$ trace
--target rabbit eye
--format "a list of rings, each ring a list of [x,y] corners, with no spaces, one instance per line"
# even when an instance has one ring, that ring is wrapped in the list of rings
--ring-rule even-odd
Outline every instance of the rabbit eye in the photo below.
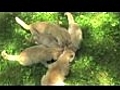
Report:
[[[75,55],[70,55],[70,58],[73,58],[74,56]]]
[[[68,62],[72,62],[74,58],[74,55],[72,53],[69,58],[70,61]]]

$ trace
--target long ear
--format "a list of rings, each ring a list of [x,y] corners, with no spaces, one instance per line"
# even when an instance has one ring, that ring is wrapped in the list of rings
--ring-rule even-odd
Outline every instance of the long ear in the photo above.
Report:
[[[15,17],[16,22],[24,28],[24,29],[29,30],[30,30],[30,25],[28,25],[22,20],[18,17]]]
[[[1,56],[5,59],[11,61],[17,61],[19,56],[20,55],[15,55],[7,54],[5,50],[4,50],[1,52]]]
[[[73,17],[71,13],[69,12],[65,12],[67,13],[63,14],[67,16],[69,25],[72,24],[76,23],[75,22]]]

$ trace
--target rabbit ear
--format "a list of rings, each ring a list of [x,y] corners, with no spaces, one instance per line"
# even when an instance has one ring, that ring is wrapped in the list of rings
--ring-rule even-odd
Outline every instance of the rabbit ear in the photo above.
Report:
[[[10,61],[17,61],[19,56],[20,55],[14,55],[8,54],[4,49],[1,53],[1,56],[5,59],[9,60]]]
[[[69,25],[72,24],[76,23],[75,22],[73,17],[71,13],[69,12],[65,12],[67,13],[63,14],[67,16]]]
[[[28,30],[30,29],[30,25],[28,25],[22,20],[18,17],[15,17],[16,22],[20,25],[25,29]]]

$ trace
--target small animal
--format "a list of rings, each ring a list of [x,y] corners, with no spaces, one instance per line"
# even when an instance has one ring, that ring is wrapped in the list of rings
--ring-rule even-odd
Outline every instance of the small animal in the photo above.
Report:
[[[41,33],[39,34],[35,32],[37,34],[33,36],[35,37],[31,38],[32,40],[30,41],[36,41],[34,43],[38,45],[38,44],[43,45],[47,47],[53,48],[57,47],[56,48],[61,46],[59,45],[57,39],[52,36],[53,35]]]
[[[70,12],[66,12],[65,15],[67,16],[69,25],[68,30],[69,33],[71,37],[71,40],[73,44],[72,43],[73,46],[71,47],[74,47],[74,51],[77,51],[80,47],[81,42],[83,39],[82,31],[77,23],[75,23],[74,19],[71,13]]]
[[[48,69],[46,74],[44,75],[43,76],[41,80],[41,85],[58,85],[56,86],[63,85],[67,85],[64,83],[65,77],[66,76],[70,73],[69,72],[70,66],[69,68],[70,64],[70,62],[72,62],[75,56],[75,53],[73,51],[69,50],[64,50],[62,54],[59,56],[58,60],[48,66]]]
[[[36,63],[41,63],[46,67],[48,67],[47,61],[49,61],[53,59],[53,60],[57,60],[58,58],[61,54],[63,50],[60,48],[48,48],[42,45],[38,45],[34,46],[27,48],[20,53],[19,55],[12,55],[5,52],[7,51],[3,50],[1,53],[1,56],[5,59],[9,60],[10,61],[18,61],[19,63],[20,64],[24,66],[28,66]]]
[[[45,35],[45,34],[50,35],[55,38],[60,47],[69,46],[67,45],[71,44],[71,37],[67,30],[67,29],[64,28],[59,26],[60,25],[50,23],[48,22],[38,22],[31,24],[27,25],[29,24],[27,24],[22,20],[18,17],[15,17],[16,22],[24,28],[24,29],[29,30],[30,30],[31,34],[32,32],[33,38],[35,35],[35,37],[39,35],[40,38],[41,34],[41,33]],[[35,39],[38,44],[42,42],[43,42],[44,38],[42,41],[38,39]],[[46,38],[50,37],[51,36],[45,37],[47,36],[43,37]],[[55,39],[51,40],[54,41],[54,40]],[[48,42],[47,44],[49,44]]]

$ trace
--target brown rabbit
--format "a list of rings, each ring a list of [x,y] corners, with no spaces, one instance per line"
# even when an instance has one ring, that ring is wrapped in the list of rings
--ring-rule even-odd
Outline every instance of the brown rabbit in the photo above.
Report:
[[[38,44],[40,44],[46,46],[47,47],[53,48],[57,47],[56,48],[61,46],[59,45],[57,39],[52,36],[53,35],[41,33],[40,34],[36,33],[37,34],[33,36],[35,37],[31,38],[33,42],[34,40],[35,42],[33,43]]]
[[[29,30],[30,30],[31,34],[32,32],[33,37],[36,36],[40,37],[41,35],[41,33],[45,35],[48,34],[46,35],[50,35],[55,38],[55,40],[53,39],[52,41],[57,41],[58,45],[61,47],[67,46],[67,45],[71,44],[71,37],[67,30],[65,28],[58,26],[60,25],[53,24],[46,22],[37,22],[29,25],[24,22],[24,21],[17,17],[15,17],[16,22],[24,28],[24,29]],[[39,44],[39,43],[44,42],[38,39],[35,41],[35,42]],[[49,38],[45,36],[44,38]],[[48,42],[47,44],[49,44]]]
[[[75,56],[75,53],[73,51],[69,50],[67,50],[63,51],[63,52],[59,57],[57,61],[49,65],[48,68],[47,73],[44,75],[43,76],[41,80],[41,85],[65,85],[64,80],[66,75],[67,76],[69,73],[69,68],[70,62],[72,62]]]
[[[7,54],[6,51],[2,51],[1,56],[5,59],[12,61],[18,61],[21,65],[26,66],[31,65],[37,63],[41,63],[47,67],[47,61],[53,60],[51,59],[57,60],[57,58],[61,55],[62,51],[62,49],[60,48],[48,48],[42,45],[37,45],[35,46],[34,46],[27,48],[20,53],[19,55],[15,55]]]
[[[75,51],[79,49],[80,47],[81,42],[83,38],[82,33],[82,31],[77,23],[75,23],[74,19],[71,13],[70,12],[66,12],[65,15],[67,15],[68,20],[69,24],[69,26],[68,31],[71,37],[72,42],[74,47],[75,47],[76,50],[73,51]]]

